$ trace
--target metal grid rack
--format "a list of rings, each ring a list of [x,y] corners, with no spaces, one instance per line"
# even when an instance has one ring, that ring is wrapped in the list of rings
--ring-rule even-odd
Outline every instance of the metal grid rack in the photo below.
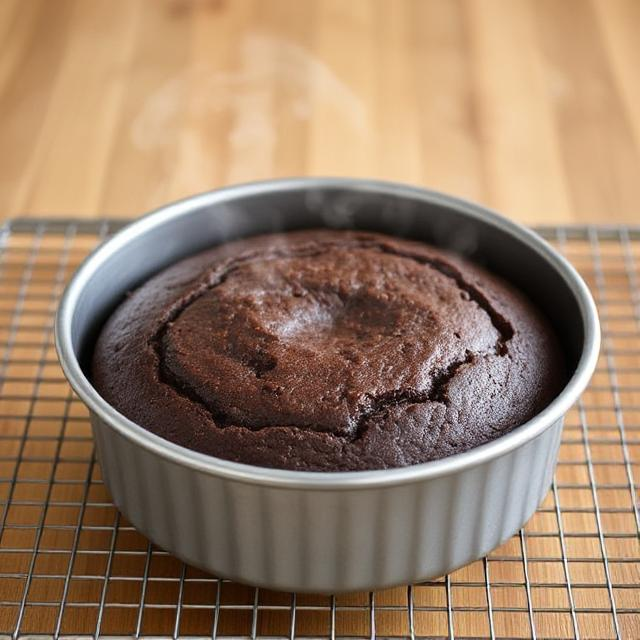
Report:
[[[567,416],[558,469],[548,497],[523,530],[487,557],[443,578],[408,587],[336,597],[284,594],[250,588],[219,579],[186,566],[149,543],[116,511],[102,482],[95,458],[86,409],[71,392],[59,369],[52,343],[52,320],[64,282],[88,251],[120,223],[61,220],[15,220],[0,228],[0,635],[179,637],[267,637],[592,638],[640,638],[640,508],[636,496],[640,469],[640,228],[612,227],[545,228],[538,230],[571,260],[591,286],[599,305],[604,332],[603,350],[591,386]]]

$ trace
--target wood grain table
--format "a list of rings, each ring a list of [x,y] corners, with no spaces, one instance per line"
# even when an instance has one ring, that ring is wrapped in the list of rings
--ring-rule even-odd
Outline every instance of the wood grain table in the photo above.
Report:
[[[640,3],[636,0],[414,0],[74,0],[2,0],[0,8],[0,215],[134,216],[173,199],[229,183],[290,175],[351,175],[400,180],[447,191],[485,203],[520,221],[532,222],[638,220],[640,214]]]
[[[474,199],[528,224],[640,222],[640,3],[636,0],[146,0],[3,0],[0,4],[0,219],[22,216],[134,217],[170,200],[231,183],[292,175],[360,176],[411,182]],[[7,242],[0,314],[12,323],[24,278],[37,276],[22,304],[14,352],[6,354],[0,413],[17,416],[40,409],[47,415],[0,421],[0,465],[15,455],[12,438],[21,443],[22,466],[12,471],[17,486],[3,504],[13,502],[0,543],[0,574],[20,576],[30,568],[44,575],[25,587],[23,578],[0,579],[0,630],[14,627],[22,609],[1,604],[22,599],[27,606],[18,626],[24,633],[209,634],[212,600],[220,599],[219,635],[290,635],[290,594],[259,593],[249,589],[228,583],[216,597],[212,580],[154,549],[117,514],[90,459],[92,446],[85,408],[70,397],[51,345],[50,321],[63,280],[97,240],[97,230],[50,238],[19,227]],[[597,245],[597,236],[555,237],[595,289],[613,286],[623,306],[608,311],[622,335],[601,359],[594,387],[568,418],[557,487],[527,527],[527,540],[514,538],[494,552],[491,562],[494,616],[487,627],[488,566],[478,562],[457,572],[450,580],[415,588],[415,634],[424,636],[531,637],[535,623],[538,637],[639,638],[640,549],[632,495],[640,472],[640,426],[627,442],[618,438],[622,413],[610,408],[621,384],[633,409],[627,424],[640,425],[637,280],[631,265],[640,263],[640,238],[611,233]],[[409,635],[406,588],[377,593],[377,632],[384,636]],[[339,597],[333,634],[365,636],[371,631],[368,594]],[[296,634],[327,635],[327,598],[300,596]],[[8,553],[7,547],[36,543],[28,536],[40,521],[37,544],[53,552]],[[571,616],[563,579],[574,584],[571,603],[580,613]],[[595,476],[585,477],[584,450],[594,459]],[[521,575],[525,550],[535,560],[526,575]],[[603,578],[605,552],[617,559]],[[185,597],[182,620],[170,604]],[[20,483],[25,464],[37,481]],[[62,615],[55,602],[79,602]],[[60,504],[39,512],[46,495]],[[42,346],[33,343],[34,331],[45,331]],[[70,527],[89,522],[74,539]],[[149,577],[148,590],[140,593],[141,575]],[[468,608],[451,618],[451,604]],[[620,377],[611,379],[614,354]],[[610,493],[596,491],[594,483],[605,483]],[[597,525],[598,537],[581,537]],[[28,607],[32,599],[53,605]]]

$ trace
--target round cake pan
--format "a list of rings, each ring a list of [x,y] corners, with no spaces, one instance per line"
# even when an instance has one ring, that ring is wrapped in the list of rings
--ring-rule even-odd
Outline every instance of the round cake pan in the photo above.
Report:
[[[65,292],[56,317],[56,344],[62,367],[73,389],[89,408],[102,475],[117,507],[150,540],[188,563],[222,576],[258,586],[286,590],[336,593],[410,583],[442,575],[482,556],[514,534],[531,516],[549,489],[557,458],[564,415],[584,389],[594,369],[599,350],[599,326],[595,305],[587,287],[571,265],[536,234],[473,203],[410,186],[365,180],[309,178],[271,181],[225,188],[168,205],[126,227],[92,253],[76,272]],[[100,397],[86,373],[96,335],[108,315],[128,291],[162,268],[187,255],[228,240],[267,232],[322,227],[367,229],[422,240],[463,253],[521,288],[548,316],[558,334],[566,356],[568,380],[561,394],[535,418],[492,442],[448,458],[404,468],[359,472],[303,472],[254,467],[203,455],[166,441],[127,419]]]

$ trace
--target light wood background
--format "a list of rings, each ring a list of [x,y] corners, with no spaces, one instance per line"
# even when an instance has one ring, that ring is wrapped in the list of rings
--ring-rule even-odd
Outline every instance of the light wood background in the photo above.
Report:
[[[0,216],[33,215],[134,216],[173,199],[229,183],[289,175],[353,175],[408,181],[475,199],[524,222],[640,220],[640,3],[636,0],[318,0],[2,0],[0,8]]]

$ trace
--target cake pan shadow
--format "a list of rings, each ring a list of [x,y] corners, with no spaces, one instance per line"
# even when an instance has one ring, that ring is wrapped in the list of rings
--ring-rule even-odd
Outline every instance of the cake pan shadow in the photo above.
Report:
[[[596,308],[588,289],[571,265],[535,233],[473,203],[406,185],[365,180],[300,178],[239,185],[199,195],[163,207],[126,227],[104,243],[84,261],[65,290],[56,318],[55,337],[60,361],[71,386],[88,408],[103,478],[117,507],[147,538],[186,562],[224,577],[272,589],[331,593],[380,588],[420,581],[441,575],[481,557],[514,534],[531,516],[548,491],[557,459],[564,415],[588,383],[597,362],[600,335]],[[546,313],[561,341],[569,374],[567,384],[554,401],[527,423],[489,443],[448,458],[397,469],[350,472],[302,472],[250,466],[197,453],[160,438],[121,415],[98,394],[86,373],[93,346],[102,324],[124,295],[156,272],[183,257],[228,240],[275,231],[320,227],[365,229],[420,240],[459,252],[501,275],[525,292]]]

